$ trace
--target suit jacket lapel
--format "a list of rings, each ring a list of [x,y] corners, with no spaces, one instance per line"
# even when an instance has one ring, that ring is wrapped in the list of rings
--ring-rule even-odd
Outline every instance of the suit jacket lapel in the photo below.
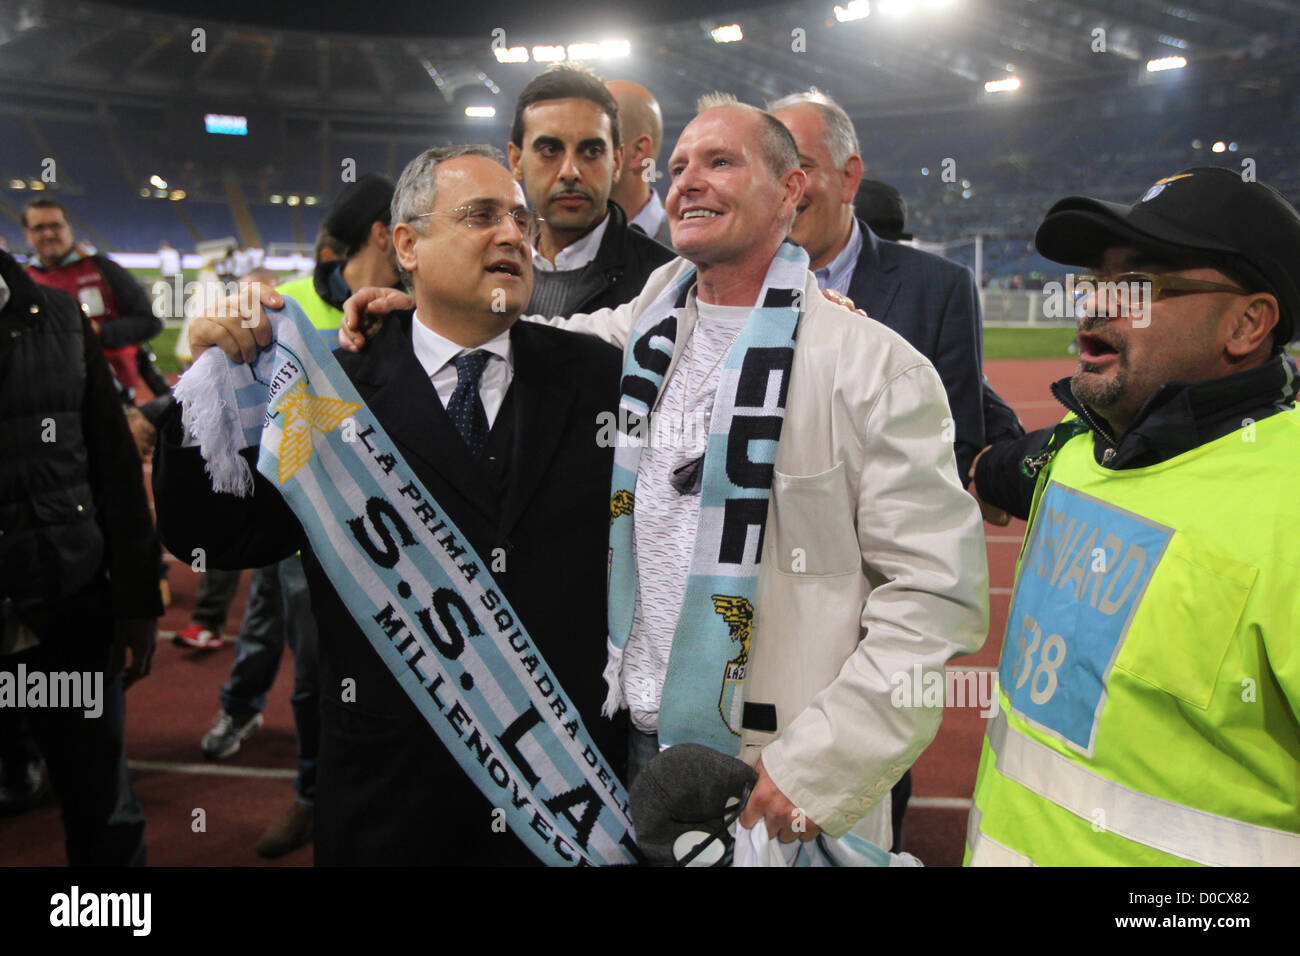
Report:
[[[498,514],[499,507],[449,418],[430,380],[414,353],[411,342],[411,313],[387,321],[381,332],[365,350],[353,375],[362,396],[409,463],[418,473],[435,471],[489,518]]]
[[[855,267],[849,290],[849,298],[872,318],[883,323],[901,284],[894,274],[898,266],[882,255],[882,241],[859,219],[863,240],[863,247]]]
[[[515,440],[512,454],[511,479],[502,510],[500,533],[502,539],[509,534],[525,510],[550,466],[566,428],[574,398],[574,390],[568,379],[567,360],[553,349],[540,330],[520,321],[514,327],[511,334],[514,355],[513,400],[516,418]],[[596,423],[592,421],[592,441],[596,440]]]

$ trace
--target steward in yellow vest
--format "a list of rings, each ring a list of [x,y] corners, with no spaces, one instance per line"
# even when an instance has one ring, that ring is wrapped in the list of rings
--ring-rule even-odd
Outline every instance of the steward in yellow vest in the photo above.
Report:
[[[1078,372],[1051,387],[1069,413],[1060,425],[987,450],[975,464],[977,498],[1029,520],[1019,560],[999,672],[999,706],[984,740],[968,831],[966,862],[972,865],[1300,865],[1300,500],[1296,492],[1300,439],[1296,365],[1280,349],[1294,331],[1300,295],[1291,271],[1300,259],[1300,216],[1278,193],[1229,169],[1197,168],[1159,181],[1132,208],[1078,197],[1057,202],[1038,231],[1036,245],[1050,259],[1089,266],[1091,275],[1072,277],[1082,288]]]

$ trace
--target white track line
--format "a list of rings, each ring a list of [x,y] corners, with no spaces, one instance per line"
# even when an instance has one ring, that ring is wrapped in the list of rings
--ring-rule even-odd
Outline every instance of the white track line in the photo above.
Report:
[[[1009,543],[1020,544],[1023,540],[1023,536],[992,536],[986,535],[986,543]]]
[[[197,775],[208,775],[250,777],[293,780],[297,775],[297,771],[289,769],[263,768],[227,765],[212,763],[179,763],[159,761],[129,760],[128,765],[130,770],[164,772]]]

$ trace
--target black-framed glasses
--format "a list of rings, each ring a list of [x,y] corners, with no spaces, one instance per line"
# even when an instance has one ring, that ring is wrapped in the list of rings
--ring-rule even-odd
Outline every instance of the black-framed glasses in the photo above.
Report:
[[[1075,304],[1080,307],[1088,296],[1093,296],[1096,303],[1095,313],[1126,316],[1141,312],[1168,293],[1228,292],[1240,295],[1249,295],[1250,291],[1236,285],[1166,274],[1156,274],[1140,272],[1124,272],[1111,275],[1077,274],[1072,277]]]
[[[541,225],[544,220],[531,210],[522,207],[506,210],[495,204],[489,203],[472,203],[447,210],[424,213],[414,216],[412,220],[436,216],[452,216],[469,229],[483,230],[496,228],[506,217],[511,217],[525,239],[531,244],[535,242],[540,233]]]

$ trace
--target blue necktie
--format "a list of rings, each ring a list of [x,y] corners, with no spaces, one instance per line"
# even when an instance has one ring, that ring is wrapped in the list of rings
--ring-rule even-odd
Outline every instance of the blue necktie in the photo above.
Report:
[[[472,456],[477,459],[483,450],[489,430],[486,412],[479,393],[480,377],[492,353],[480,350],[458,354],[453,360],[458,376],[458,383],[447,405],[447,411],[455,428],[464,441]]]

